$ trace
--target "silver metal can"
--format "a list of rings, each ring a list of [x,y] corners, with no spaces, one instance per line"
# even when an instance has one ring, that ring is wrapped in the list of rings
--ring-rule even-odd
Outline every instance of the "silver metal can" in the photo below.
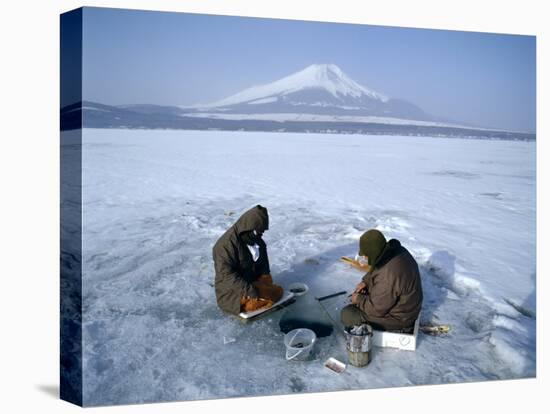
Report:
[[[348,354],[349,363],[357,367],[361,367],[365,366],[369,363],[371,358],[370,355],[372,348],[373,331],[371,325],[366,324],[356,326],[347,328],[344,330],[346,339],[346,346]]]

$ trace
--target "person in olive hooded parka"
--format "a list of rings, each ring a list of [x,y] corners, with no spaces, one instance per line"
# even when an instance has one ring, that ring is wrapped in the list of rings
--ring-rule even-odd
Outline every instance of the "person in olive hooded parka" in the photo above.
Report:
[[[352,295],[351,304],[343,308],[341,312],[341,321],[347,327],[364,323],[370,323],[375,329],[409,333],[413,331],[414,325],[421,309],[423,297],[420,275],[417,263],[405,247],[396,239],[386,240],[384,236],[380,231],[374,229],[366,232],[361,236],[359,244],[359,255],[367,258],[370,269],[363,277],[361,281],[356,287]]]
[[[244,213],[218,240],[213,247],[213,257],[215,268],[215,293],[218,306],[225,312],[236,315],[243,311],[247,312],[270,306],[281,298],[283,294],[283,289],[272,282],[266,245],[261,235],[269,228],[269,221],[267,209],[261,205],[257,205]]]

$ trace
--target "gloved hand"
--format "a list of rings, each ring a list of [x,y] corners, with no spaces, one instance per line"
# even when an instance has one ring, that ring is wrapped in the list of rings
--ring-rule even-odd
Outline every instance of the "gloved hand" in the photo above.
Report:
[[[269,285],[263,284],[256,284],[255,286],[258,292],[258,296],[259,298],[272,300],[274,302],[278,301],[283,295],[283,290],[280,286],[273,284]]]
[[[258,279],[259,282],[270,284],[273,284],[273,280],[271,275],[269,274],[262,274],[264,275],[260,275]]]
[[[264,308],[268,308],[273,305],[273,301],[268,299],[256,298],[246,298],[242,297],[240,302],[241,306],[241,312],[249,312]]]
[[[356,292],[352,294],[351,299],[351,303],[356,306],[359,299],[360,296],[363,296],[363,293],[359,292]]]
[[[355,287],[353,293],[356,293],[366,291],[366,283],[362,281]]]
[[[258,297],[276,302],[282,297],[284,292],[281,286],[272,283],[272,277],[269,275],[262,275],[252,284],[256,289],[258,293]]]

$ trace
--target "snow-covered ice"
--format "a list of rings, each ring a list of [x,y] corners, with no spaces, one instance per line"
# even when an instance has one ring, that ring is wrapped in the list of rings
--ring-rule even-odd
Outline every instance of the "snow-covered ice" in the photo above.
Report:
[[[83,293],[84,405],[97,405],[311,392],[530,377],[535,376],[535,143],[410,137],[205,131],[83,130]],[[416,258],[420,266],[425,297],[421,321],[451,324],[451,334],[439,337],[420,335],[416,352],[375,348],[371,364],[364,368],[349,367],[338,377],[322,365],[331,356],[347,362],[343,339],[336,334],[317,340],[311,362],[287,362],[278,320],[280,311],[248,325],[222,313],[216,306],[213,285],[212,244],[245,210],[258,203],[268,207],[271,227],[265,234],[274,280],[287,288],[292,282],[305,282],[310,290],[298,301],[353,288],[362,275],[337,260],[341,255],[355,256],[359,236],[369,228],[379,228],[388,238],[397,237]],[[336,320],[345,300],[342,296],[324,302]]]

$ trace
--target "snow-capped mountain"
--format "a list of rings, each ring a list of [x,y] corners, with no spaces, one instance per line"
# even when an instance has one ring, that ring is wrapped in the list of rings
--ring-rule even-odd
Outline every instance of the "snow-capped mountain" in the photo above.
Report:
[[[301,91],[314,89],[329,94],[332,99],[341,102],[351,98],[356,100],[364,98],[387,102],[388,98],[362,86],[344,74],[340,68],[333,64],[314,64],[298,72],[271,83],[253,87],[209,105],[204,105],[207,107],[221,107],[244,103],[253,104],[258,104],[272,102],[288,97],[293,94]]]
[[[335,64],[313,64],[300,71],[270,83],[252,87],[215,102],[188,107],[144,104],[109,105],[88,101],[77,102],[61,109],[61,127],[65,130],[82,128],[129,128],[152,129],[160,128],[206,130],[218,129],[223,130],[352,133],[374,135],[395,135],[473,137],[497,139],[536,139],[534,134],[485,129],[439,118],[428,114],[414,104],[404,100],[392,98],[364,86],[349,77]]]
[[[371,116],[395,118],[424,121],[437,121],[434,117],[427,114],[417,106],[404,100],[392,99],[382,93],[376,92],[360,84],[349,77],[337,66],[333,64],[313,64],[300,71],[270,83],[249,88],[233,95],[210,104],[196,105],[192,108],[184,108],[193,112],[253,115],[251,114],[305,114],[363,116]]]

